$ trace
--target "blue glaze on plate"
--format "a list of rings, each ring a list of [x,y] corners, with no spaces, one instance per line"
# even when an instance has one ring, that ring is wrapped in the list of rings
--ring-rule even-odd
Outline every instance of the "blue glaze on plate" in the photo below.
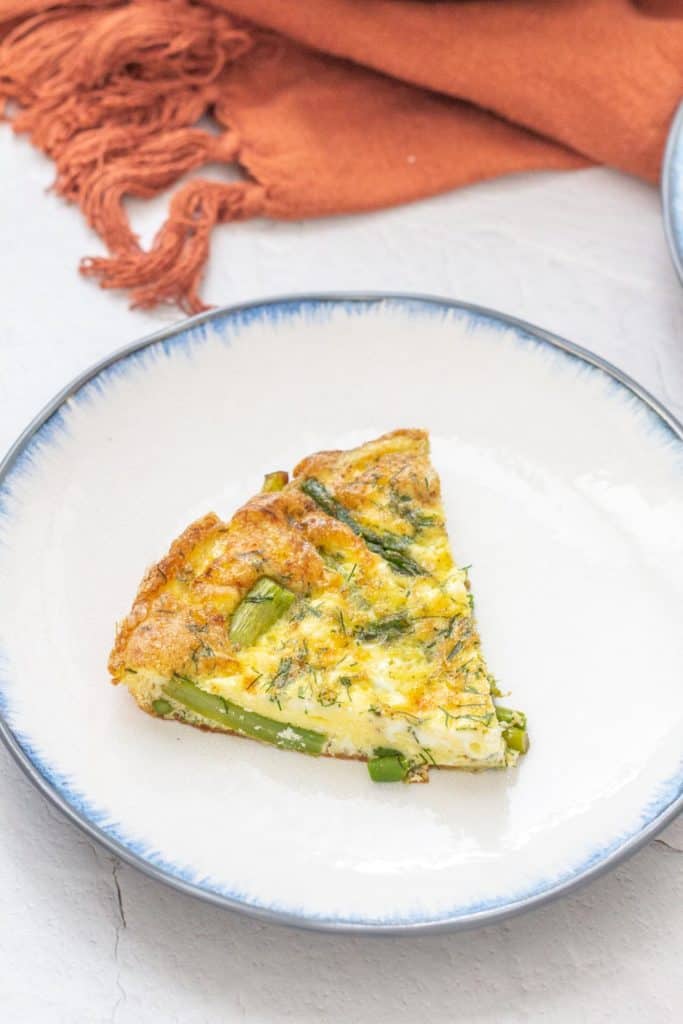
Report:
[[[680,280],[683,285],[683,102],[679,107],[672,122],[668,136],[661,176],[661,191],[665,231],[672,259]]]

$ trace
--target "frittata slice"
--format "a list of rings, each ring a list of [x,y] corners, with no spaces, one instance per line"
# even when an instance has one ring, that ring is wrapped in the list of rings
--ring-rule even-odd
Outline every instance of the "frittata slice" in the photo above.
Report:
[[[109,666],[114,683],[125,682],[143,711],[211,729],[237,733],[307,753],[367,760],[374,780],[425,780],[430,766],[479,769],[508,766],[528,747],[524,715],[494,705],[495,687],[481,652],[467,570],[456,566],[449,548],[437,474],[430,463],[428,435],[421,430],[397,430],[352,450],[317,453],[299,463],[290,480],[285,472],[269,473],[262,491],[225,522],[212,513],[192,524],[172,546],[168,555],[145,575],[131,612],[119,627]]]

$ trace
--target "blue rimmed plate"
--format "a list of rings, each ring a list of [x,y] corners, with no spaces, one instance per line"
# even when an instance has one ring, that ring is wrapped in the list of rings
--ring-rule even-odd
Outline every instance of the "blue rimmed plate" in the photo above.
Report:
[[[665,231],[671,255],[682,284],[683,282],[683,103],[681,103],[672,122],[669,132],[662,169],[661,184],[662,202]]]
[[[205,314],[131,346],[89,371],[58,395],[14,446],[0,469],[0,731],[10,750],[35,784],[77,824],[125,860],[187,892],[271,920],[325,929],[398,932],[472,926],[536,906],[613,865],[661,829],[681,808],[683,540],[683,432],[663,407],[612,367],[557,337],[497,313],[443,300],[402,296],[319,296],[276,300]],[[494,674],[528,715],[533,747],[517,770],[507,773],[434,773],[430,786],[374,786],[358,763],[317,760],[152,719],[140,713],[125,690],[107,684],[106,662],[116,619],[127,610],[141,574],[190,520],[213,508],[225,518],[259,487],[264,471],[291,466],[306,452],[359,443],[394,427],[429,428],[456,557],[471,569],[485,651]]]

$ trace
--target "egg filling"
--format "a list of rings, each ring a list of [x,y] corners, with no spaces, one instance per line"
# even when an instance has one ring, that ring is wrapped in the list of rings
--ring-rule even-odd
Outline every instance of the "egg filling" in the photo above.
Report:
[[[296,751],[369,760],[371,776],[379,781],[424,781],[429,767],[490,768],[511,764],[527,746],[525,716],[494,705],[495,688],[481,651],[467,569],[454,564],[446,534],[438,477],[430,463],[428,437],[423,431],[400,430],[348,452],[322,452],[299,463],[290,481],[284,472],[269,474],[264,492],[250,501],[227,524],[212,514],[191,525],[173,545],[168,556],[146,574],[130,615],[120,626],[109,666],[114,682],[124,682],[144,711],[207,728],[238,733]]]

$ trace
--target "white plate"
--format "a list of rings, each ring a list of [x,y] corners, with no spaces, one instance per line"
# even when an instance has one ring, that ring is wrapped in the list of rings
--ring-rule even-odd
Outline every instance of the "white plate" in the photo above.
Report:
[[[556,337],[488,311],[437,300],[402,297],[314,297],[270,302],[203,315],[121,352],[65,390],[23,435],[0,470],[0,695],[4,740],[35,783],[76,822],[127,861],[187,892],[270,919],[329,929],[395,931],[458,927],[491,921],[566,891],[636,849],[680,810],[683,640],[683,434],[670,415],[618,372]],[[126,690],[107,684],[106,660],[116,620],[127,611],[143,570],[192,519],[213,508],[225,518],[259,487],[264,471],[287,467],[316,449],[354,445],[398,426],[429,428],[456,557],[471,570],[485,652],[510,701],[528,712],[532,749],[516,771],[475,775],[434,771],[430,786],[373,786],[362,764],[307,757],[155,720],[139,712]]]

